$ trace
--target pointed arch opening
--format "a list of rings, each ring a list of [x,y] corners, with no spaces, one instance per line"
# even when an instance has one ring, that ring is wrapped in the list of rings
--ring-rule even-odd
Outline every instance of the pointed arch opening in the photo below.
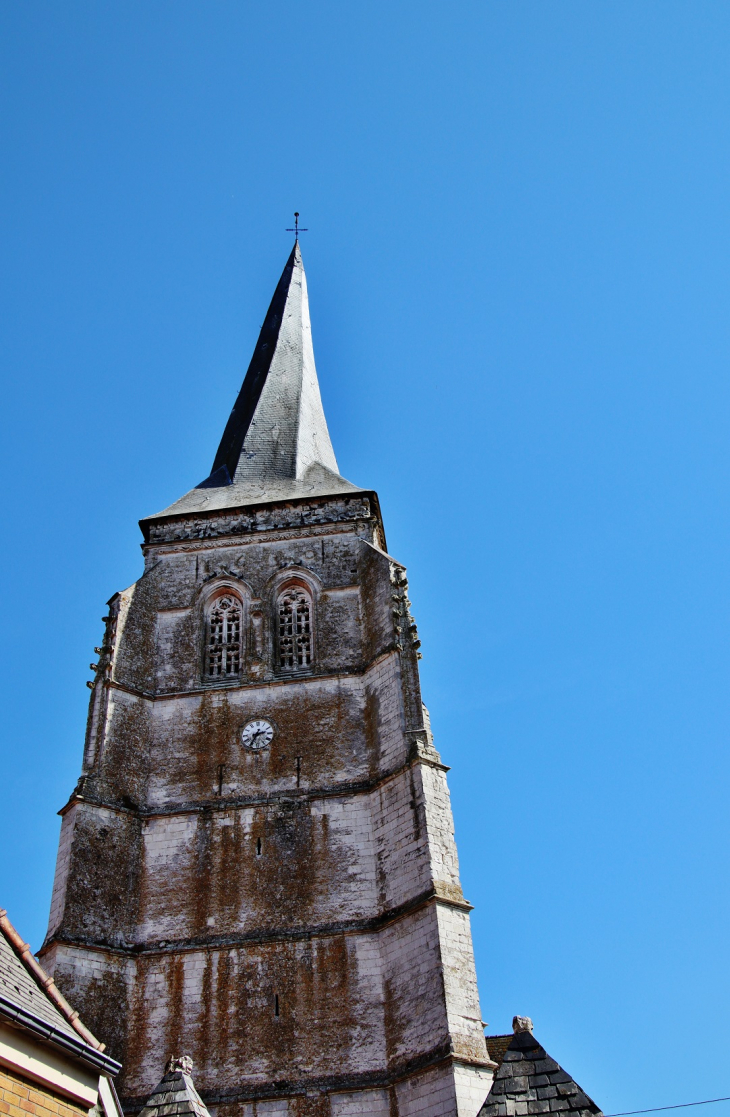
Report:
[[[279,593],[276,600],[277,652],[277,666],[280,671],[289,673],[305,671],[312,667],[314,658],[313,608],[312,595],[304,585],[296,583],[287,585]]]
[[[211,681],[236,679],[241,675],[242,663],[243,603],[236,593],[227,590],[215,596],[209,603],[206,612],[205,660],[205,677]]]

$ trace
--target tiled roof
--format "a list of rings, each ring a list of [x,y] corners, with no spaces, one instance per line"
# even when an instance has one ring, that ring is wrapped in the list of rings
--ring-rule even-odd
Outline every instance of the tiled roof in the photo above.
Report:
[[[171,1061],[171,1067],[149,1097],[138,1117],[211,1117],[200,1097],[191,1078],[192,1062],[188,1057]]]
[[[82,1023],[75,1012],[56,987],[52,978],[45,972],[10,922],[4,909],[0,909],[0,1017],[29,1031],[110,1074],[115,1074],[121,1069],[118,1063],[103,1054],[104,1047]]]
[[[513,1032],[505,1035],[486,1035],[485,1038],[489,1055],[492,1060],[499,1066],[502,1062],[505,1054],[514,1036]]]
[[[602,1117],[600,1109],[581,1089],[569,1075],[545,1051],[529,1031],[521,1031],[512,1036],[493,1081],[491,1088],[478,1117],[524,1117],[557,1113],[574,1115],[578,1117]],[[502,1039],[506,1037],[487,1037],[487,1045],[493,1039]],[[489,1048],[493,1059],[496,1054]]]
[[[78,1035],[71,1024],[41,986],[23,962],[4,933],[0,933],[0,996],[44,1021],[52,1027],[73,1037]]]

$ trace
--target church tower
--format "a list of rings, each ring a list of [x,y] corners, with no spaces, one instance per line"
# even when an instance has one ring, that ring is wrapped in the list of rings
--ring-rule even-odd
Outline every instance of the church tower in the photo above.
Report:
[[[91,698],[82,774],[63,816],[49,927],[41,957],[59,986],[124,1067],[119,1089],[127,1112],[138,1112],[172,1056],[193,1056],[196,1086],[213,1117],[475,1117],[489,1090],[493,1069],[483,1037],[469,922],[470,907],[461,892],[445,768],[435,748],[420,693],[416,627],[410,614],[405,569],[387,553],[377,495],[340,477],[322,406],[313,356],[306,281],[297,242],[281,276],[209,477],[168,508],[141,521],[145,570],[135,585],[111,597]]]

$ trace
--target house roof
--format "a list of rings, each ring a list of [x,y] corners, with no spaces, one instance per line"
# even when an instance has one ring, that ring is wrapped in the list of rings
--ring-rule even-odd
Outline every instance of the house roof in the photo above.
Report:
[[[216,511],[265,503],[353,493],[363,491],[340,476],[322,405],[313,352],[307,288],[300,248],[297,240],[286,263],[269,308],[240,391],[229,418],[208,478],[167,508],[141,523],[165,517]]]
[[[188,1056],[170,1060],[164,1077],[151,1093],[138,1117],[210,1117],[209,1112],[199,1096],[192,1079],[192,1061]]]
[[[490,1058],[499,1066],[503,1062],[504,1055],[514,1037],[514,1033],[510,1033],[503,1035],[486,1035],[485,1038]]]
[[[600,1109],[583,1091],[566,1071],[548,1055],[529,1030],[515,1032],[504,1050],[489,1093],[479,1113],[479,1117],[512,1117],[516,1115],[573,1114],[577,1117],[602,1117]],[[496,1062],[500,1044],[489,1045],[494,1041],[503,1041],[506,1037],[487,1037],[487,1045],[491,1056]]]
[[[56,1046],[107,1074],[117,1074],[121,1068],[119,1064],[104,1053],[104,1046],[85,1026],[35,958],[29,947],[11,924],[4,909],[0,909],[0,1020],[31,1032],[38,1038]]]

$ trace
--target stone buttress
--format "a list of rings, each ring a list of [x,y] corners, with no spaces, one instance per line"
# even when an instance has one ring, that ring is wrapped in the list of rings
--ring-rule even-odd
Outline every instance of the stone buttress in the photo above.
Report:
[[[210,477],[165,511],[142,521],[145,570],[137,583],[111,598],[91,702],[82,775],[63,813],[62,828],[44,965],[124,1068],[119,1089],[127,1111],[139,1111],[172,1054],[183,1049],[194,1058],[199,1094],[214,1117],[278,1115],[475,1117],[489,1090],[493,1069],[483,1037],[469,923],[470,906],[462,897],[445,769],[434,746],[420,694],[416,627],[410,614],[405,569],[387,554],[377,495],[340,477],[324,419],[312,352],[306,284],[297,243],[280,280]]]

